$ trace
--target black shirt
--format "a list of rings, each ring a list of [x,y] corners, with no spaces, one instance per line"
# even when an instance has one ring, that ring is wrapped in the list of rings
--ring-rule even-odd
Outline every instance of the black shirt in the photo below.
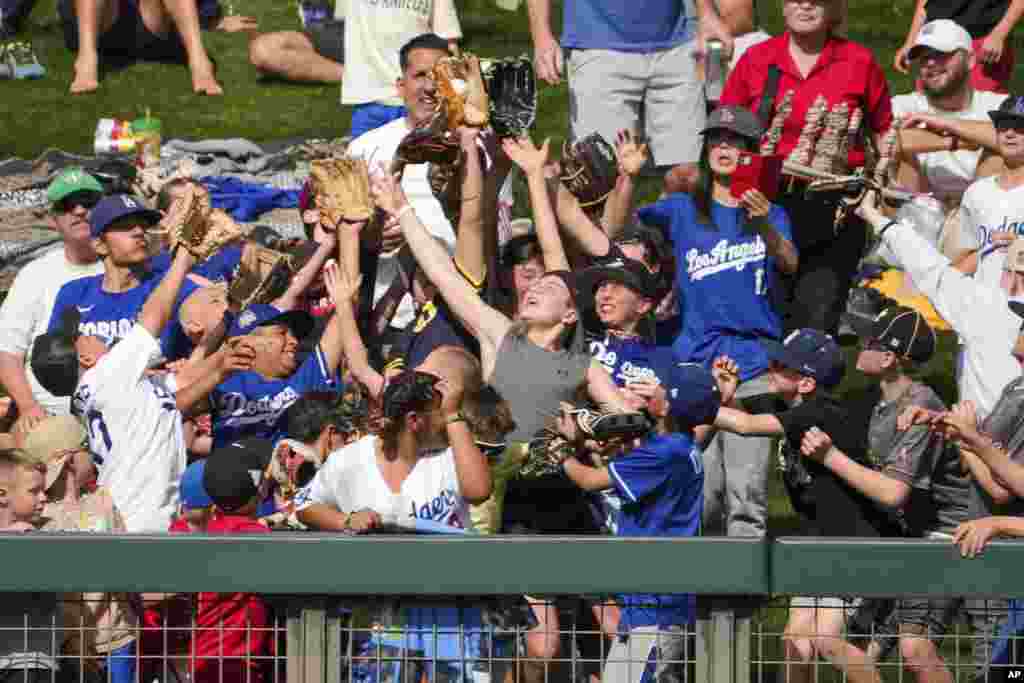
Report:
[[[822,465],[804,457],[801,461],[811,476],[810,492],[814,505],[811,521],[810,535],[834,536],[873,537],[896,534],[886,514],[873,502]],[[786,441],[783,446],[795,454],[800,452],[800,447],[805,431],[816,426],[830,436],[836,448],[862,465],[869,466],[867,437],[868,423],[829,395],[819,394],[783,412],[775,414],[785,430]]]
[[[926,7],[926,17],[929,22],[938,19],[951,19],[967,30],[974,39],[981,38],[989,34],[1007,12],[1011,0],[928,0]]]

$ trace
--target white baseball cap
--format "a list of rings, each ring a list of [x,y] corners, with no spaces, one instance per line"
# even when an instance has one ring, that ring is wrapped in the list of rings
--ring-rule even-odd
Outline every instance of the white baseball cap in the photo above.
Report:
[[[908,54],[911,59],[916,59],[916,53],[920,52],[919,48],[926,47],[945,53],[950,53],[960,50],[972,51],[972,39],[969,33],[960,25],[950,19],[938,19],[927,23],[922,26],[913,45]]]

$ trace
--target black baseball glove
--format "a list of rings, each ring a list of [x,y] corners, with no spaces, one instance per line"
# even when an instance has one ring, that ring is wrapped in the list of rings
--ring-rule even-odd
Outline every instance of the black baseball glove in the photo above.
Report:
[[[499,138],[520,137],[528,133],[536,118],[537,104],[536,79],[532,61],[525,57],[504,59],[494,62],[484,75],[490,102],[490,123]]]

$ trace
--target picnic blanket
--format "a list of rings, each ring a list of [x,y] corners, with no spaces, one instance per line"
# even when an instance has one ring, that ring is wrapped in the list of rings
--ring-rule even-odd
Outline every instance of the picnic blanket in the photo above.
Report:
[[[243,226],[265,225],[286,238],[301,238],[305,235],[297,207],[299,192],[308,177],[310,159],[344,150],[349,139],[284,139],[258,144],[242,137],[222,140],[195,140],[171,139],[162,144],[160,172],[168,174],[182,161],[189,160],[196,169],[194,176],[210,189],[214,206],[228,210]],[[0,291],[6,291],[17,272],[26,263],[60,245],[60,237],[47,222],[46,186],[64,168],[76,165],[95,172],[112,159],[132,161],[132,155],[90,155],[49,148],[34,159],[10,158],[0,160]]]

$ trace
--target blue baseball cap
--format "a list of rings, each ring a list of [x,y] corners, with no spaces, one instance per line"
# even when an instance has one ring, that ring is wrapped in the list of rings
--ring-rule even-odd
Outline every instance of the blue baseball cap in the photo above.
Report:
[[[278,324],[286,325],[290,329],[297,339],[302,339],[309,335],[315,324],[313,317],[306,312],[297,310],[283,311],[269,304],[252,304],[240,313],[234,320],[228,333],[229,338],[247,335],[259,327]]]
[[[138,215],[151,225],[157,224],[161,217],[159,212],[148,209],[138,200],[130,195],[118,194],[104,198],[94,206],[90,215],[90,233],[93,238],[101,237],[110,224],[124,217]]]
[[[770,359],[805,376],[815,379],[817,384],[827,389],[839,384],[845,373],[845,359],[836,341],[830,336],[818,330],[809,328],[801,328],[790,333],[782,343],[772,340],[762,341]]]
[[[202,509],[212,506],[214,502],[205,489],[203,482],[206,464],[206,459],[194,462],[187,467],[181,479],[179,489],[179,496],[182,507],[186,509]]]
[[[672,369],[668,380],[663,383],[667,394],[671,415],[679,421],[681,429],[689,429],[700,425],[713,423],[721,405],[721,393],[710,371],[697,363],[679,363]]]

